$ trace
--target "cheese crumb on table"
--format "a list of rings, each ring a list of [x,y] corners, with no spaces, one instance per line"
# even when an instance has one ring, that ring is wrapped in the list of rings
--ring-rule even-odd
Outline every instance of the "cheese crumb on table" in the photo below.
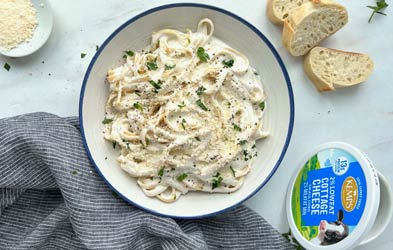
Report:
[[[32,37],[35,30],[38,24],[36,10],[33,6],[30,0],[0,0],[0,49],[10,50],[16,47],[20,44],[24,42],[28,42]]]

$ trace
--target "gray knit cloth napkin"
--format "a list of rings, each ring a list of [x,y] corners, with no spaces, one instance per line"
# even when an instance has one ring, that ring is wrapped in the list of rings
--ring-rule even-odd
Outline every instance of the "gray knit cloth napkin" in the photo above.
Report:
[[[154,215],[134,207],[123,200],[113,195],[112,191],[96,173],[87,156],[81,139],[77,117],[63,118],[47,113],[34,113],[10,118],[0,119],[0,249],[106,249],[254,249],[295,249],[275,229],[256,213],[244,206],[240,206],[228,212],[209,218],[189,220],[166,218]]]

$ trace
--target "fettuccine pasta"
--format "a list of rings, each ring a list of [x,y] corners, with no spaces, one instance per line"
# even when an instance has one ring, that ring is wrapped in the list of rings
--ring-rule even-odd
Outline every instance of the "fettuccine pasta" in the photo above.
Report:
[[[120,149],[118,161],[122,169],[137,179],[138,184],[147,196],[154,196],[165,202],[174,202],[189,191],[195,191],[229,193],[234,192],[242,186],[245,176],[250,170],[251,163],[257,154],[255,144],[256,140],[266,137],[267,133],[263,128],[263,114],[266,107],[265,98],[260,77],[250,65],[247,57],[213,36],[214,26],[210,19],[204,19],[199,22],[196,33],[189,30],[184,33],[177,30],[163,29],[152,34],[151,45],[141,52],[125,51],[125,64],[108,71],[109,95],[106,106],[104,137]]]

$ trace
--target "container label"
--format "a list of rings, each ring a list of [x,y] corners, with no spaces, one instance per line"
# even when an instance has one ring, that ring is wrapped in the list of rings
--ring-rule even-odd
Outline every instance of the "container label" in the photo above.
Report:
[[[292,193],[292,214],[297,228],[305,239],[312,242],[317,245],[332,245],[342,240],[352,232],[359,222],[364,211],[367,195],[367,189],[365,175],[359,163],[352,155],[345,151],[340,149],[326,149],[318,153],[309,159],[305,164],[297,177]]]

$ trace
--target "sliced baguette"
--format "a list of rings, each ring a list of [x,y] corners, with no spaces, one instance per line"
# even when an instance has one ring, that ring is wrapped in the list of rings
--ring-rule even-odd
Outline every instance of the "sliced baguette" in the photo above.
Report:
[[[352,86],[360,83],[366,81],[373,71],[373,62],[369,56],[365,54],[355,53],[320,47],[314,47],[305,58],[304,63],[304,70],[310,79],[319,91],[329,91],[341,88]]]
[[[300,56],[304,55],[323,40],[329,37],[343,27],[348,21],[348,11],[341,5],[329,0],[320,0],[318,1],[314,0],[314,2],[307,2],[292,11],[289,16],[285,19],[282,40],[284,45],[293,56]]]
[[[305,2],[311,1],[313,0],[268,0],[267,5],[267,15],[270,21],[275,24],[283,24],[285,19],[288,17],[290,11],[300,6]]]

